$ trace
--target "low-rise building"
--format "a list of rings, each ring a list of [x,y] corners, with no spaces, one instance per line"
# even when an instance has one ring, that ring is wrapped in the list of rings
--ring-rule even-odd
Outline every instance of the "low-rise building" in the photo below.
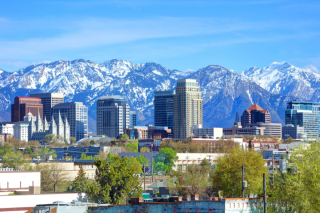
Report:
[[[201,164],[201,163],[205,158],[210,164],[214,164],[216,160],[220,157],[222,157],[226,155],[223,153],[177,153],[178,160],[175,163],[173,170],[177,170],[179,168],[183,170],[185,170],[188,165],[193,165],[191,164],[197,165]]]
[[[12,134],[4,133],[5,134],[0,134],[0,146],[4,145],[5,142],[8,142],[9,139],[13,137],[13,135]]]
[[[197,137],[206,136],[213,137],[215,139],[220,139],[223,135],[223,128],[203,128],[201,124],[197,124],[199,125],[193,125],[192,129],[193,135],[193,136]]]
[[[160,148],[161,140],[149,139],[140,139],[138,142],[138,149],[139,153],[142,147],[146,147],[152,151],[156,151],[156,152],[160,151]]]
[[[272,136],[276,137],[280,139],[282,138],[282,124],[280,123],[270,123],[256,122],[258,123],[252,123],[247,125],[250,127],[265,127],[263,136]]]
[[[172,130],[167,127],[163,127],[148,125],[144,126],[133,126],[128,128],[124,130],[125,134],[127,134],[128,135],[130,139],[153,139],[160,140],[164,138],[171,138],[173,137]]]
[[[13,135],[14,133],[14,128],[13,130],[14,122],[1,122],[0,125],[0,134],[9,134]]]
[[[235,122],[233,126],[230,128],[223,128],[223,134],[226,136],[240,136],[253,135],[257,136],[258,135],[264,135],[264,133],[265,127],[259,127],[255,126],[251,127],[242,127],[240,122]]]

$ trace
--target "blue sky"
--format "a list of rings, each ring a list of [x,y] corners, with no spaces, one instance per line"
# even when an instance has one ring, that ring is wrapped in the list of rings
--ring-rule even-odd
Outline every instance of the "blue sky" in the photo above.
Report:
[[[80,0],[74,1],[63,0],[59,1],[52,0],[22,1],[0,1],[0,68],[7,71],[14,71],[32,64],[60,60],[72,60],[81,58],[99,63],[112,59],[121,59],[128,60],[134,63],[157,62],[170,69],[177,69],[182,71],[199,69],[210,64],[217,64],[240,72],[251,66],[264,67],[275,61],[285,61],[299,67],[310,67],[315,70],[320,69],[320,1],[273,0],[250,0],[246,1],[226,0],[215,1],[169,0],[154,1],[150,0],[106,1],[93,0],[89,1]]]

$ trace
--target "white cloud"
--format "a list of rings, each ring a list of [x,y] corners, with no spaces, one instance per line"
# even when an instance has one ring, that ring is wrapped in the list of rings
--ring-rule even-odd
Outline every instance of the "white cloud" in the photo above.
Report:
[[[307,68],[319,74],[320,74],[320,70],[314,65],[310,64],[311,65],[307,65],[302,68]]]
[[[189,68],[184,71],[186,72],[191,72],[195,71],[191,68]]]

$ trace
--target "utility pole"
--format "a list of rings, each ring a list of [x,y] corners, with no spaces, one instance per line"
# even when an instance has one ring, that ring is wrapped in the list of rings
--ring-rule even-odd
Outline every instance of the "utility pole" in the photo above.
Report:
[[[151,144],[151,151],[152,155],[151,160],[151,167],[152,179],[152,183],[154,180],[153,167],[153,144]]]
[[[264,172],[263,175],[263,183],[264,197],[264,213],[267,213],[267,202],[266,187],[266,176]]]
[[[143,164],[144,170],[144,192],[146,192],[145,187],[145,164]]]
[[[244,167],[242,164],[242,198],[244,198]]]
[[[274,183],[274,154],[272,157],[272,166],[273,168],[272,167],[273,179],[273,185]]]

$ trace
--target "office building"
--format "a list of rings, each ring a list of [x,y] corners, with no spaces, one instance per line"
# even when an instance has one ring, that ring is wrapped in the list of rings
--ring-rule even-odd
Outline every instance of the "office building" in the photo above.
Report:
[[[203,101],[201,97],[201,93],[199,89],[199,86],[195,79],[182,79],[177,82],[176,90],[175,88],[176,93],[174,96],[174,138],[184,138],[188,137],[192,135],[191,128],[192,125],[200,124],[203,125]]]
[[[256,123],[260,122],[265,123],[271,123],[271,117],[270,112],[266,109],[261,108],[258,104],[255,103],[248,109],[244,111],[241,117],[241,123],[242,127],[247,127],[252,123]]]
[[[198,137],[206,136],[216,138],[214,139],[218,139],[222,137],[223,135],[223,128],[202,128],[202,125],[193,125],[192,130],[193,136]]]
[[[148,137],[148,127],[146,126],[135,126],[131,127],[131,126],[128,128],[124,129],[124,134],[127,134],[129,137],[129,139],[147,139]]]
[[[282,138],[282,124],[280,123],[270,123],[256,122],[258,123],[253,123],[249,124],[249,127],[265,127],[263,135],[266,136],[272,136],[276,137],[280,139]]]
[[[103,96],[97,100],[97,135],[105,135],[110,137],[114,137],[116,138],[123,134],[125,129],[129,127],[130,123],[130,107],[122,97],[118,95],[114,96]]]
[[[242,136],[251,135],[255,136],[262,135],[260,136],[264,135],[264,132],[265,128],[263,127],[259,127],[255,126],[251,127],[242,127],[241,123],[239,121],[238,115],[237,113],[236,119],[233,126],[230,128],[223,128],[223,132],[224,136]]]
[[[41,98],[41,102],[43,105],[43,115],[49,123],[51,120],[51,108],[56,105],[62,103],[64,103],[64,95],[61,93],[37,93],[35,94],[30,94],[30,97],[36,97]]]
[[[320,103],[310,102],[292,101],[287,104],[287,108],[285,111],[285,125],[289,124],[296,125],[302,127],[304,127],[304,132],[307,138],[311,139],[315,139],[319,136],[320,124],[319,126],[320,118],[319,120],[320,112]]]
[[[167,90],[165,91],[155,91],[154,94],[154,122],[155,126],[163,127],[167,127],[173,131],[174,127],[174,100],[175,90]]]
[[[132,127],[137,125],[136,120],[137,120],[137,116],[135,111],[130,111],[130,127]]]
[[[142,147],[146,147],[147,148],[151,150],[149,151],[155,152],[159,152],[160,150],[160,148],[161,140],[153,139],[139,139],[138,144],[138,152],[140,152]]]
[[[282,127],[282,139],[286,139],[290,137],[293,139],[303,139],[305,137],[304,128],[296,125],[288,124]]]
[[[9,134],[13,135],[14,133],[13,127],[14,123],[12,122],[1,122],[0,125],[0,134]]]
[[[64,103],[58,104],[52,107],[51,112],[51,113],[55,120],[59,120],[59,114],[61,114],[61,117],[64,122],[66,118],[70,127],[70,137],[75,137],[77,141],[83,138],[88,137],[88,108],[81,102],[67,102],[69,103]]]
[[[32,97],[20,97],[16,96],[14,100],[14,104],[11,104],[11,122],[16,122],[23,121],[24,117],[25,116],[30,112],[35,115],[38,113],[38,110],[42,119],[43,117],[43,105],[40,98]]]

